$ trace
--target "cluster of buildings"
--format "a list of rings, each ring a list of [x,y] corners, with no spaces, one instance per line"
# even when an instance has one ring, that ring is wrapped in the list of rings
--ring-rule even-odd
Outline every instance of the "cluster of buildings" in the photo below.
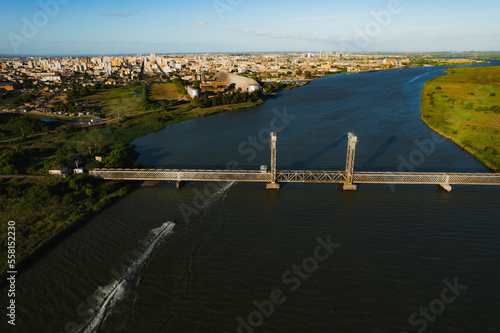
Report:
[[[261,82],[276,82],[301,84],[314,78],[341,71],[357,72],[386,69],[396,67],[403,67],[411,61],[404,56],[374,56],[345,54],[341,52],[320,52],[318,53],[266,53],[234,54],[200,54],[111,56],[0,58],[0,88],[25,94],[31,93],[37,95],[37,100],[25,106],[24,110],[30,111],[47,112],[55,101],[64,102],[68,100],[66,92],[78,85],[113,85],[120,86],[152,78],[165,81],[177,77],[193,82],[200,81],[199,86],[188,88],[192,97],[205,93],[212,93],[228,91],[232,88],[250,92],[260,88],[256,78]]]

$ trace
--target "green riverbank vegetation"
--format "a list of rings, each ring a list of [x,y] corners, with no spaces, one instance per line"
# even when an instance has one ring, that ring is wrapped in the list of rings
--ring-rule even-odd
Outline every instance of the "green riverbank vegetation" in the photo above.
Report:
[[[422,104],[421,108],[422,120],[432,129],[450,139],[469,152],[488,167],[496,172],[500,172],[500,66],[493,66],[489,67],[464,67],[447,69],[447,74],[427,82],[422,92]]]
[[[12,178],[10,179],[0,178],[0,218],[2,222],[0,229],[2,247],[7,250],[7,221],[16,221],[15,239],[16,243],[16,268],[20,268],[27,258],[31,257],[89,218],[95,213],[110,205],[114,200],[125,195],[132,189],[131,185],[121,181],[104,182],[90,179],[85,175],[80,175],[75,177],[61,178],[55,178],[49,177],[36,180]],[[6,273],[7,267],[7,251],[2,251],[0,257],[0,276]]]
[[[0,240],[2,248],[7,248],[7,221],[16,221],[16,261],[22,264],[71,230],[111,204],[116,199],[129,193],[138,184],[133,182],[95,180],[83,174],[71,174],[76,167],[86,170],[99,167],[134,168],[145,167],[134,162],[139,156],[131,142],[135,139],[180,122],[257,105],[264,101],[260,92],[250,94],[241,92],[217,96],[207,99],[192,100],[184,95],[177,82],[168,83],[142,84],[137,83],[123,87],[91,91],[86,94],[78,94],[64,105],[91,105],[95,112],[101,117],[100,121],[89,124],[81,117],[74,117],[28,113],[0,113],[0,176],[0,205]],[[49,176],[49,170],[55,167],[69,168],[67,177]],[[0,257],[0,276],[6,273],[7,252],[3,251]],[[44,118],[53,118],[49,123],[40,120]],[[11,175],[28,176],[24,178],[16,178]]]

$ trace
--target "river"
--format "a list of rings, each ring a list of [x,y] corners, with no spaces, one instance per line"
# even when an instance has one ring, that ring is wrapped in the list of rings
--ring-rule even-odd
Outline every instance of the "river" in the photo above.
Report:
[[[500,326],[497,318],[500,310],[500,188],[484,186],[456,186],[448,193],[433,185],[360,185],[356,192],[345,192],[336,184],[284,184],[279,191],[265,190],[265,184],[235,183],[226,184],[188,183],[179,190],[171,183],[142,187],[101,213],[62,241],[17,278],[17,324],[15,328],[2,326],[1,332],[69,332],[74,329],[103,332],[380,332],[499,332]],[[178,124],[136,140],[141,163],[163,168],[224,168],[228,165],[254,169],[270,164],[269,129],[278,131],[277,156],[278,169],[341,170],[345,168],[347,133],[352,131],[359,137],[354,170],[383,171],[390,170],[489,172],[484,166],[456,145],[435,135],[420,119],[420,93],[425,82],[442,74],[444,68],[430,67],[328,77],[294,90],[281,92],[278,97],[256,107]],[[168,234],[157,231],[164,223],[175,219],[176,226]],[[4,287],[0,296],[3,302],[8,291]]]

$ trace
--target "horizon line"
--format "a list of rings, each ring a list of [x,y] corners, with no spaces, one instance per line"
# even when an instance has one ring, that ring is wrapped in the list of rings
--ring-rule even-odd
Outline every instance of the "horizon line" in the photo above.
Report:
[[[470,51],[364,51],[360,52],[350,51],[333,51],[303,50],[301,51],[297,50],[295,51],[237,51],[223,52],[219,51],[201,52],[160,52],[162,53],[155,52],[133,53],[104,53],[100,54],[96,53],[90,53],[86,54],[82,53],[73,53],[37,54],[0,54],[0,58],[16,58],[39,57],[68,57],[91,56],[120,56],[143,55],[155,54],[158,55],[183,55],[194,54],[198,55],[205,54],[263,54],[276,53],[280,54],[303,53],[318,53],[322,52],[329,53],[334,53],[339,52],[353,54],[428,54],[451,53],[476,53],[480,54],[495,53],[500,53],[500,50],[480,51],[468,50]]]

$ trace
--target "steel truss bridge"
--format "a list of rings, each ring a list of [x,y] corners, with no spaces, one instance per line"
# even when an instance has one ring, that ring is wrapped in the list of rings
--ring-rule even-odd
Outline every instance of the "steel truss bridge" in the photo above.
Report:
[[[266,188],[271,189],[280,189],[280,183],[336,183],[343,184],[344,190],[357,190],[357,184],[432,184],[438,185],[451,192],[451,185],[500,185],[500,174],[492,173],[483,173],[407,172],[354,172],[355,147],[358,141],[356,136],[352,133],[348,133],[348,145],[346,163],[346,169],[341,171],[292,170],[288,171],[276,169],[276,147],[277,137],[275,131],[271,135],[270,147],[271,151],[271,168],[269,172],[264,165],[260,170],[213,170],[205,169],[201,170],[191,169],[95,169],[90,171],[90,175],[95,178],[112,180],[116,179],[127,180],[135,180],[176,181],[179,188],[185,181],[220,182],[260,182],[267,183]]]

